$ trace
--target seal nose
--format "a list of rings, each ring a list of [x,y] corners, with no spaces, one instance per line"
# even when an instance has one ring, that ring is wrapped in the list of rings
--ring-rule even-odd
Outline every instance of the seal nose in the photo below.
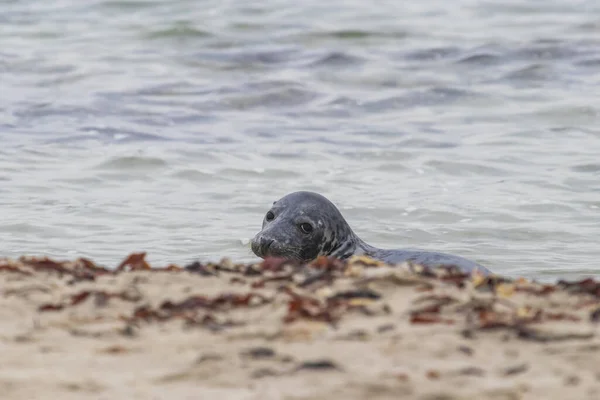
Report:
[[[260,236],[253,239],[251,247],[253,252],[259,257],[263,258],[267,256],[271,247],[274,242],[274,239],[268,239]]]

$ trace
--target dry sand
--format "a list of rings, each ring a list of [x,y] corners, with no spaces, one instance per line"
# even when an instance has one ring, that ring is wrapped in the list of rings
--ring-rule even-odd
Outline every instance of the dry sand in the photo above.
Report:
[[[2,300],[0,392],[3,400],[64,399],[344,399],[600,399],[600,347],[595,320],[600,319],[600,285],[593,281],[544,285],[520,280],[503,282],[502,278],[465,277],[448,268],[428,272],[413,266],[390,267],[359,258],[347,263],[322,259],[309,266],[294,266],[272,259],[256,265],[235,265],[226,260],[217,264],[148,269],[143,254],[133,254],[115,270],[106,270],[86,260],[59,262],[42,258],[0,259]]]

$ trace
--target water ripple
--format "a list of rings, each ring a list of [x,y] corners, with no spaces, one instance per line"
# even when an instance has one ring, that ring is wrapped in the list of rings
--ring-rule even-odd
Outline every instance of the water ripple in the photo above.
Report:
[[[429,248],[465,255],[488,264],[494,270],[534,277],[590,274],[600,254],[599,194],[600,112],[598,105],[600,50],[600,7],[589,0],[584,8],[557,2],[425,2],[400,7],[394,3],[336,2],[176,2],[111,0],[89,3],[72,0],[45,2],[35,0],[0,3],[0,132],[1,254],[18,256],[23,252],[54,255],[81,254],[115,266],[127,252],[148,250],[151,263],[220,258],[225,255],[242,260],[255,260],[244,243],[258,230],[266,208],[279,196],[298,189],[317,190],[336,202],[360,234],[383,247]]]

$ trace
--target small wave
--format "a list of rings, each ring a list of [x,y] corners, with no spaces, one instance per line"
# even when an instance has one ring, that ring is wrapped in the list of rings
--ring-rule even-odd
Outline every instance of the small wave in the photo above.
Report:
[[[478,53],[474,54],[460,58],[457,62],[461,64],[475,65],[482,66],[487,66],[500,64],[502,62],[502,58],[498,55],[487,53]]]
[[[228,107],[232,107],[236,109],[248,109],[266,107],[274,107],[278,108],[295,107],[309,103],[320,97],[319,93],[313,90],[293,87],[282,87],[275,90],[270,90],[264,93],[229,96],[220,102]]]
[[[572,167],[571,169],[577,172],[592,173],[599,173],[600,171],[600,164],[598,163],[593,163],[589,164],[582,164]]]
[[[463,162],[435,161],[430,161],[425,163],[430,167],[450,175],[460,176],[471,175],[494,176],[508,176],[510,175],[509,171],[495,167],[478,164],[475,164]]]
[[[156,30],[146,33],[144,36],[149,39],[178,39],[178,40],[194,38],[204,38],[214,36],[210,32],[190,26],[186,24],[176,24],[176,25],[169,27],[165,29]]]
[[[543,64],[535,64],[514,70],[505,75],[504,75],[503,79],[511,81],[528,82],[533,82],[546,81],[551,79],[555,75],[552,69],[549,65]]]
[[[346,67],[355,66],[363,64],[367,61],[364,57],[354,55],[343,52],[336,51],[332,51],[322,55],[308,64],[309,67]]]
[[[215,173],[212,171],[192,169],[187,169],[181,170],[175,172],[170,176],[181,179],[197,183],[202,182],[210,181],[214,179]]]
[[[133,171],[134,170],[148,170],[161,169],[169,165],[166,161],[160,158],[153,157],[131,156],[123,156],[119,157],[115,157],[96,166],[96,169],[115,170]]]
[[[454,56],[459,53],[459,49],[455,47],[437,47],[433,48],[421,49],[414,51],[412,51],[404,55],[403,57],[409,60],[420,61],[435,61],[448,58]]]

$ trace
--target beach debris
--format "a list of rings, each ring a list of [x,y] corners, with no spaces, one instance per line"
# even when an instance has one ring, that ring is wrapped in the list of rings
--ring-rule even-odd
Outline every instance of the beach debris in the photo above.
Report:
[[[304,361],[300,363],[296,366],[295,371],[304,370],[325,371],[329,370],[333,370],[342,371],[342,369],[338,364],[333,361],[329,359],[316,359],[314,360],[310,360]]]
[[[113,345],[98,350],[99,353],[111,354],[114,355],[127,353],[132,351],[132,349],[123,346],[117,345]]]
[[[600,322],[600,306],[597,307],[599,308],[597,308],[591,312],[590,313],[589,317],[590,321],[595,323]]]
[[[47,257],[39,257],[23,256],[15,260],[5,259],[0,261],[0,265],[7,267],[14,272],[18,270],[26,274],[45,272],[56,273],[60,277],[69,276],[73,279],[72,283],[83,281],[93,281],[97,276],[114,273],[111,270],[98,266],[90,260],[85,258],[78,258],[73,261],[57,261]]]
[[[568,282],[564,280],[560,280],[557,284],[557,288],[564,288],[568,291],[572,293],[576,293],[589,294],[595,297],[600,297],[600,281],[597,281],[592,278],[587,278],[582,280],[573,282]]]
[[[520,374],[527,371],[529,369],[529,365],[527,363],[524,363],[506,368],[501,372],[504,376]]]
[[[69,261],[59,261],[46,257],[23,256],[17,259],[0,259],[0,273],[23,275],[20,281],[35,273],[49,273],[68,278],[67,284],[94,281],[101,276],[114,277],[120,274],[136,273],[136,279],[131,281],[132,288],[123,291],[85,290],[70,294],[62,302],[43,302],[36,307],[39,312],[57,312],[92,300],[95,307],[105,307],[112,298],[136,304],[146,299],[136,287],[146,281],[139,272],[162,272],[199,275],[208,279],[224,279],[230,286],[249,290],[241,293],[227,292],[209,296],[198,292],[178,301],[163,299],[157,304],[147,301],[126,312],[122,320],[134,327],[135,323],[183,319],[189,327],[200,325],[214,331],[242,325],[244,321],[228,318],[226,314],[235,309],[260,307],[275,302],[285,308],[280,318],[284,326],[301,320],[325,324],[334,329],[344,318],[357,314],[368,317],[380,316],[392,313],[396,305],[390,303],[390,294],[399,286],[414,286],[415,298],[403,314],[409,323],[415,325],[457,325],[465,338],[474,338],[477,332],[503,330],[517,338],[530,341],[580,340],[592,336],[594,331],[556,332],[542,328],[547,323],[566,321],[577,325],[600,322],[600,281],[589,278],[571,282],[562,280],[555,284],[539,283],[521,278],[514,279],[497,275],[467,274],[452,264],[430,269],[410,262],[392,266],[362,255],[343,260],[323,256],[306,263],[270,256],[257,263],[236,264],[226,257],[216,263],[193,262],[182,268],[173,263],[163,267],[154,267],[146,260],[147,252],[132,252],[113,269],[103,267],[84,257]],[[570,305],[559,309],[550,306],[551,302],[543,299],[569,299]],[[25,286],[4,289],[5,296],[21,292]],[[386,323],[376,330],[380,333],[393,329],[394,324]],[[356,334],[356,338],[369,337]]]
[[[139,270],[156,272],[169,271],[179,271],[183,269],[175,264],[171,264],[165,267],[151,267],[149,263],[145,260],[146,252],[141,252],[139,253],[132,253],[121,262],[116,268],[116,272],[131,271],[139,271]]]
[[[287,308],[287,313],[284,318],[284,322],[289,323],[293,322],[299,319],[308,319],[332,323],[336,322],[340,318],[341,314],[345,311],[342,303],[332,304],[325,303],[319,299],[298,293],[289,287],[286,286],[280,290],[287,294],[292,298],[288,301]]]
[[[198,274],[202,276],[218,276],[218,272],[215,268],[211,268],[211,267],[212,266],[203,264],[197,261],[194,262],[185,266],[184,268],[186,271]]]
[[[254,370],[250,375],[250,377],[255,379],[259,379],[267,377],[276,376],[280,375],[280,373],[270,368],[261,368]]]
[[[15,265],[13,265],[7,260],[0,260],[0,272],[7,272],[16,273],[24,275],[32,275],[32,272],[21,269]]]
[[[100,307],[106,305],[106,304],[110,298],[118,298],[125,301],[134,302],[140,301],[142,297],[139,292],[130,290],[114,293],[112,293],[100,290],[85,290],[69,296],[69,300],[63,303],[54,304],[48,303],[43,304],[38,307],[38,311],[58,311],[68,307],[76,306],[90,297],[94,298],[96,306]]]
[[[276,353],[272,348],[266,347],[253,347],[242,352],[241,355],[244,357],[255,359],[267,359],[275,357]]]
[[[486,371],[483,369],[479,367],[464,367],[466,368],[462,368],[457,371],[457,375],[470,376],[476,376],[480,377],[485,375]]]
[[[431,380],[437,380],[441,377],[441,373],[439,371],[435,370],[427,370],[425,375],[426,375],[427,378]]]
[[[246,294],[240,294],[228,293],[210,297],[198,295],[191,296],[179,302],[174,302],[170,300],[164,301],[159,307],[155,308],[148,305],[144,305],[135,309],[129,319],[130,321],[135,320],[142,320],[148,322],[153,320],[164,321],[176,318],[181,318],[192,324],[199,324],[207,326],[224,326],[218,322],[213,314],[204,314],[198,319],[198,310],[223,311],[227,311],[234,308],[245,307],[257,307],[268,303],[273,300],[261,294],[251,292]],[[224,325],[233,326],[238,324],[228,321]]]
[[[147,362],[159,362],[146,372],[155,383],[230,386],[244,380],[246,387],[292,375],[300,383],[345,379],[347,386],[324,395],[341,397],[354,390],[361,399],[370,395],[426,397],[444,393],[453,385],[479,383],[481,391],[456,395],[486,396],[489,380],[518,391],[522,384],[532,386],[531,394],[538,395],[537,377],[545,373],[549,383],[587,388],[595,379],[594,363],[600,347],[597,331],[600,320],[600,281],[588,279],[552,284],[517,278],[465,274],[451,265],[435,269],[408,264],[386,265],[362,257],[339,260],[322,257],[309,264],[270,257],[258,263],[237,264],[225,259],[215,263],[193,262],[181,268],[174,264],[159,268],[150,265],[145,252],[133,252],[110,269],[83,258],[62,262],[45,257],[22,257],[18,259],[0,259],[0,295],[17,326],[6,329],[7,344],[11,340],[18,353],[36,348],[45,353],[44,357],[58,357],[66,349],[86,349],[84,354],[100,354],[101,360],[134,369],[133,359],[148,354],[157,339],[166,345]],[[575,376],[569,368],[548,369],[551,359],[584,366],[587,375]],[[169,367],[162,365],[162,357],[174,357]],[[192,357],[200,351],[213,351],[196,360]]]
[[[387,323],[377,327],[377,332],[381,334],[389,331],[393,331],[396,327],[396,325],[391,323]]]
[[[465,354],[466,355],[471,356],[474,354],[474,350],[471,347],[462,345],[457,347],[457,350]]]

